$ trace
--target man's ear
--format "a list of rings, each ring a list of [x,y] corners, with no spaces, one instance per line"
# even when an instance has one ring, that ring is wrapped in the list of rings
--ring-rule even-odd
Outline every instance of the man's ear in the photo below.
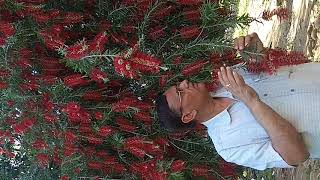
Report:
[[[195,119],[196,115],[197,115],[197,111],[195,110],[191,110],[193,111],[182,114],[181,119],[183,123],[188,123]]]

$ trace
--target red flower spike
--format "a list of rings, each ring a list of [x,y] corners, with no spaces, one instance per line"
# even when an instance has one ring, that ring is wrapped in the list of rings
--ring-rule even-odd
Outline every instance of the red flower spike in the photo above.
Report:
[[[74,73],[76,74],[72,74],[67,76],[63,78],[64,84],[68,87],[72,88],[86,84],[88,82],[83,78],[84,77],[80,74]]]
[[[103,120],[103,113],[101,112],[94,112],[94,118],[97,120]]]
[[[134,118],[141,121],[146,124],[149,125],[153,124],[152,123],[151,117],[150,114],[143,112],[138,112],[134,114]]]
[[[76,140],[77,142],[77,137],[72,131],[68,130],[69,131],[66,131],[64,135],[65,141],[66,142],[71,143],[71,144],[75,143]]]
[[[140,158],[144,158],[144,157],[146,154],[144,150],[134,147],[128,147],[124,150],[126,150],[135,156]]]
[[[201,60],[199,61],[197,61],[184,67],[182,71],[183,76],[190,76],[196,74],[201,71],[201,70],[205,65],[209,63],[209,61]]]
[[[88,91],[84,93],[82,97],[84,99],[82,100],[91,101],[101,101],[103,98],[102,94],[100,92],[94,91]]]
[[[105,32],[100,32],[102,33],[97,34],[90,44],[89,47],[89,51],[92,52],[98,52],[100,53],[104,51],[104,47],[105,45],[108,41],[108,37]]]
[[[0,27],[0,31],[5,37],[9,37],[15,34],[16,31],[12,24],[6,22],[2,22],[0,21],[1,26]]]
[[[87,164],[88,169],[100,170],[102,168],[102,164],[98,162],[89,161]]]
[[[8,88],[9,85],[7,84],[9,83],[3,82],[0,81],[0,90],[2,90]]]
[[[120,174],[124,174],[122,173],[126,172],[126,169],[124,165],[119,163],[116,163],[115,165],[114,163],[112,167],[114,172]]]
[[[79,174],[80,174],[81,170],[81,168],[79,166],[77,169],[76,167],[73,171],[74,173]]]
[[[199,9],[189,9],[185,10],[182,14],[184,17],[186,19],[193,22],[201,20],[200,19],[201,15]]]
[[[82,59],[83,58],[87,55],[88,55],[89,52],[88,47],[85,42],[84,40],[83,42],[76,44],[73,45],[67,48],[66,51],[67,52],[65,56],[67,59],[78,60]]]
[[[6,44],[6,38],[1,36],[0,34],[0,46],[2,46]]]
[[[42,139],[37,139],[36,141],[32,143],[32,147],[37,150],[39,150],[48,148],[48,146],[44,140]]]
[[[153,18],[161,20],[162,19],[170,15],[172,11],[173,12],[174,11],[174,7],[171,5],[166,5],[165,7],[161,6],[157,8],[153,14],[152,13]]]
[[[158,27],[151,28],[148,34],[149,38],[155,41],[156,40],[165,36],[166,34],[164,30],[165,28],[160,26],[156,26]]]
[[[202,0],[176,0],[176,3],[182,5],[198,5],[202,4]]]
[[[97,68],[93,68],[90,73],[90,78],[95,81],[99,83],[103,83],[106,78],[107,78],[107,74],[99,69]]]
[[[123,76],[127,78],[133,79],[137,79],[138,77],[138,76],[137,72],[133,69],[132,64],[132,62],[130,62],[127,60],[119,56],[117,56],[114,58],[114,62],[113,64],[116,72],[117,72]]]
[[[184,170],[186,166],[186,162],[181,160],[176,160],[172,162],[171,167],[171,171],[174,172],[180,172]]]
[[[113,133],[113,129],[109,126],[103,126],[99,128],[98,134],[103,137],[105,137],[109,136]]]
[[[65,14],[62,23],[67,25],[74,24],[81,22],[83,19],[83,18],[82,14],[74,12],[69,12]]]
[[[236,176],[235,165],[224,161],[220,161],[219,164],[219,168],[220,170],[218,171],[222,173],[220,174],[224,177],[231,176]]]
[[[124,142],[124,147],[131,147],[135,146],[133,147],[143,148],[143,144],[144,138],[140,137],[129,137],[131,138],[126,138]]]
[[[137,127],[128,122],[124,117],[117,117],[116,120],[116,124],[119,125],[121,130],[130,132],[134,132],[137,128]]]
[[[47,155],[43,153],[40,153],[36,155],[36,158],[38,162],[41,167],[46,167],[49,163],[49,159],[48,155]]]
[[[207,176],[208,174],[208,172],[210,168],[206,165],[193,165],[192,168],[192,175],[195,176]]]
[[[190,39],[198,36],[201,32],[200,28],[197,26],[187,26],[189,27],[184,27],[180,29],[180,35],[182,39]]]

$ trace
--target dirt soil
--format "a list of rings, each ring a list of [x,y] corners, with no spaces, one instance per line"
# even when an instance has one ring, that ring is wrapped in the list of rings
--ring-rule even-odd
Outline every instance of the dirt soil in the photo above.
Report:
[[[284,48],[289,50],[302,51],[307,54],[309,59],[313,61],[320,61],[320,29],[316,29],[320,22],[320,3],[315,0],[249,0],[248,12],[251,17],[255,17],[263,23],[253,22],[248,29],[248,33],[257,32],[259,36],[267,47],[277,47]],[[320,160],[307,160],[304,164],[294,169],[274,169],[275,175],[275,179],[284,180],[320,180]],[[279,6],[288,8],[290,16],[288,20],[280,22],[275,16],[271,21],[265,21],[261,18],[263,10],[271,10]],[[319,19],[319,23],[314,23],[318,17]]]

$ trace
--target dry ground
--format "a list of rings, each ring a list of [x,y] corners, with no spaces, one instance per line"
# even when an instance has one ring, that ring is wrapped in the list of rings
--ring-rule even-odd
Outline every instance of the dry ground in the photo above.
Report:
[[[320,17],[320,3],[315,0],[249,0],[247,3],[248,6],[247,11],[251,17],[261,17],[263,10],[267,9],[271,10],[280,5],[288,8],[291,13],[290,17],[287,21],[281,22],[276,18],[274,17],[272,21],[264,21],[260,18],[263,23],[253,22],[248,29],[248,33],[257,32],[266,46],[285,48],[289,50],[304,51],[312,61],[320,61],[320,29],[318,32],[312,39],[308,30],[309,26],[313,24],[315,18]],[[320,160],[309,160],[297,168],[293,169],[275,169],[259,173],[257,173],[257,179],[264,177],[264,179],[295,180],[320,180]],[[253,171],[249,171],[246,179],[250,179]],[[309,42],[314,40],[313,44]]]

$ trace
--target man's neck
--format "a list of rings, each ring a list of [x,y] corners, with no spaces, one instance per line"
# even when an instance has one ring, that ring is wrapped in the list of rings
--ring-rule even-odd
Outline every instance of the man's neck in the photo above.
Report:
[[[199,123],[201,123],[207,121],[211,119],[227,108],[228,106],[234,102],[235,101],[229,98],[219,97],[213,97],[208,100],[207,104],[206,104],[201,112],[198,112],[198,116],[197,118]]]

